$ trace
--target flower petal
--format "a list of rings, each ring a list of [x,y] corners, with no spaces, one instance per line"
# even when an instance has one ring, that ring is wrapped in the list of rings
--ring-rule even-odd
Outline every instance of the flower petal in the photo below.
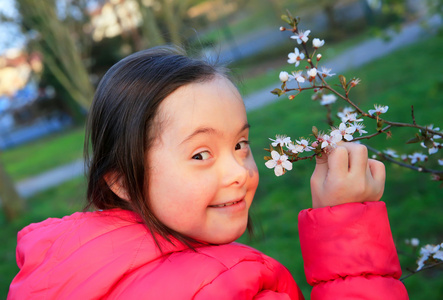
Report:
[[[280,159],[280,155],[277,151],[273,150],[271,153],[271,155],[272,159],[276,161]]]
[[[286,160],[286,162],[285,160],[282,164],[283,168],[285,168],[287,170],[292,170],[292,164],[291,162]]]
[[[274,170],[276,176],[280,176],[283,175],[284,171],[283,172],[283,167],[281,165],[277,165]]]
[[[274,168],[277,164],[278,163],[274,160],[269,160],[265,162],[265,166],[269,168],[270,169]]]

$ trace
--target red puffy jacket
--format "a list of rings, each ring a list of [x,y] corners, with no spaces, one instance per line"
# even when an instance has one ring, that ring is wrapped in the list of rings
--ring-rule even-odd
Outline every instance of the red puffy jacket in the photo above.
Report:
[[[249,247],[237,243],[215,246],[202,246],[193,251],[178,243],[174,246],[161,240],[163,255],[157,248],[151,236],[134,213],[116,209],[108,211],[75,214],[59,219],[49,219],[43,222],[30,225],[18,233],[17,260],[20,271],[11,284],[8,299],[240,299],[303,299],[302,294],[287,269],[273,259]],[[405,288],[397,279],[401,274],[383,203],[341,205],[333,208],[302,211],[300,215],[299,226],[307,277],[310,283],[315,285],[311,299],[407,299]]]

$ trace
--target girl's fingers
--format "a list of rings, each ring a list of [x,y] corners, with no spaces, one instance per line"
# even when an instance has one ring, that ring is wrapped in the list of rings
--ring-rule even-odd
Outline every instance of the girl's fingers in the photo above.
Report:
[[[349,172],[355,175],[360,174],[365,174],[367,170],[368,166],[368,153],[367,148],[363,145],[358,144],[354,143],[343,143],[342,146],[346,148],[349,154]]]
[[[378,183],[382,183],[384,185],[386,174],[385,167],[383,163],[379,161],[371,159],[370,160],[369,158],[368,163],[372,178]]]
[[[344,148],[343,146],[338,146],[328,155],[328,159],[329,175],[332,176],[342,177],[346,176],[349,170],[349,156],[348,151],[345,146]]]
[[[321,157],[316,156],[316,164],[313,176],[319,179],[323,179],[327,176],[328,170],[328,158],[327,154],[323,153]]]

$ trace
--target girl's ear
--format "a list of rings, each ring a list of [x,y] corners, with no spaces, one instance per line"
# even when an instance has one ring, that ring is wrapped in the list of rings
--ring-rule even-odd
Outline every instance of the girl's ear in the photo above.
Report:
[[[118,174],[115,172],[110,172],[105,175],[104,178],[108,186],[112,191],[115,194],[120,198],[126,201],[129,201],[129,196],[126,187],[125,188],[123,177]]]

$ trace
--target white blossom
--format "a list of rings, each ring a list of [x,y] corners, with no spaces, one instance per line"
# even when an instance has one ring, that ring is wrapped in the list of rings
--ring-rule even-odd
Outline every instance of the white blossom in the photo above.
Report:
[[[435,125],[431,124],[428,126],[426,126],[428,129],[436,131],[440,131],[440,128],[438,127],[434,128],[433,126]],[[443,137],[442,136],[437,134],[436,134],[431,138],[435,139],[439,139]],[[419,131],[422,132],[422,130]]]
[[[354,122],[350,127],[355,127],[355,131],[359,133],[360,136],[362,136],[362,134],[369,133],[365,130],[364,129],[365,127],[363,123]]]
[[[420,242],[418,238],[413,238],[409,239],[406,239],[405,242],[407,245],[412,245],[410,246],[416,247],[418,246]]]
[[[322,105],[327,105],[332,104],[336,102],[337,98],[334,94],[326,94],[328,95],[323,94],[320,103]]]
[[[331,73],[331,69],[325,68],[323,65],[320,72],[319,70],[318,73],[322,75],[324,77],[337,75],[335,73]]]
[[[336,135],[332,135],[324,134],[323,135],[319,135],[317,139],[320,144],[321,142],[321,149],[323,149],[329,146],[335,147],[337,142],[341,141],[341,136]]]
[[[281,73],[280,71],[279,77],[280,81],[285,82],[289,80],[290,78],[288,72],[282,71]]]
[[[408,159],[409,158],[411,159],[411,163],[414,164],[418,162],[419,161],[425,161],[427,158],[427,156],[421,153],[417,152],[413,153],[412,155],[408,155]]]
[[[292,77],[295,78],[296,81],[301,83],[305,82],[305,79],[302,74],[302,73],[301,69],[300,71],[292,72]]]
[[[438,159],[438,164],[443,166],[443,159]]]
[[[313,68],[309,70],[308,69],[307,73],[309,77],[314,78],[315,78],[317,74],[317,69],[315,68]]]
[[[319,38],[314,38],[312,44],[313,42],[313,47],[317,49],[318,48],[319,48],[323,46],[325,42],[324,40],[320,40]]]
[[[413,247],[417,247],[419,244],[419,239],[417,238],[411,238],[410,243]]]
[[[305,43],[308,41],[308,37],[310,33],[310,30],[307,30],[304,32],[300,30],[297,35],[295,35],[291,36],[291,39],[296,39],[298,44]]]
[[[289,144],[288,147],[289,150],[294,153],[302,153],[303,151],[303,146],[298,144]]]
[[[274,168],[274,172],[276,176],[280,176],[284,174],[286,169],[287,170],[292,170],[292,163],[288,160],[288,156],[284,154],[280,155],[277,151],[273,150],[271,154],[272,159],[267,161],[265,164],[266,166],[267,167],[271,169]]]
[[[309,146],[309,141],[305,139],[300,139],[302,140],[296,140],[296,143],[302,147],[303,149],[303,151],[310,151],[314,149],[313,147]]]
[[[389,107],[387,106],[378,105],[374,105],[375,109],[374,110],[370,110],[368,111],[370,115],[373,115],[374,113],[378,115],[383,114],[381,113],[385,113],[387,112]]]
[[[351,80],[350,84],[353,88],[354,87],[360,83],[361,81],[361,79],[357,78],[355,78]]]
[[[437,259],[443,261],[443,252],[442,250],[438,250],[433,256],[434,259]]]
[[[285,146],[287,147],[291,142],[291,138],[283,135],[276,135],[276,139],[275,140],[271,139],[270,140],[274,142],[270,144],[274,147],[276,147],[278,145],[282,146],[281,147]]]
[[[429,245],[426,245],[420,249],[420,256],[417,262],[417,263],[418,264],[417,271],[421,270],[424,266],[426,261],[431,257],[435,257],[434,255],[438,253],[441,247],[441,245],[437,245],[437,246],[427,244]],[[439,252],[438,255],[441,255]]]
[[[295,64],[295,67],[298,67],[300,63],[300,61],[304,59],[305,56],[303,52],[302,54],[296,46],[293,53],[292,52],[288,54],[288,58],[290,58],[286,61],[291,64]]]
[[[339,126],[339,128],[334,130],[331,132],[331,136],[338,136],[337,138],[337,140],[339,136],[341,141],[342,137],[343,138],[348,141],[351,141],[353,138],[352,134],[355,132],[355,128],[353,127],[347,127],[345,123],[341,123]]]
[[[425,144],[426,143],[422,142],[420,144],[423,148],[427,148],[428,150],[429,155],[431,155],[437,153],[441,144],[436,142],[431,139],[432,144],[433,142],[433,147],[428,148]]]
[[[360,122],[364,120],[361,118],[357,118],[358,113],[348,113],[341,117],[341,122],[345,123],[352,122]]]
[[[350,107],[345,107],[342,111],[337,113],[337,116],[340,118],[342,118],[349,114],[354,112],[355,110],[354,108]]]
[[[399,157],[398,156],[396,153],[396,151],[392,149],[387,149],[383,151],[385,155],[395,158]]]

